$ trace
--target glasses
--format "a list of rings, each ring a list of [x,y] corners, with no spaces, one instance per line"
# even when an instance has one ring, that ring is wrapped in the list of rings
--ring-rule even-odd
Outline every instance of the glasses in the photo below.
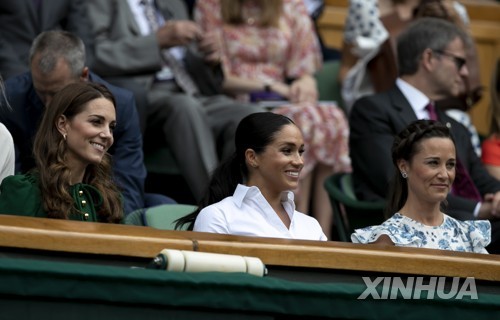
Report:
[[[447,57],[452,58],[458,70],[461,70],[462,68],[466,63],[466,59],[455,55],[441,50],[432,50],[435,52],[439,54]]]

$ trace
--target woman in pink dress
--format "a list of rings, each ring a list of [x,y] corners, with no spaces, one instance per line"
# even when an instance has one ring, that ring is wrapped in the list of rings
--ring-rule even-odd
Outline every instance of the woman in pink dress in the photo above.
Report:
[[[320,69],[322,60],[319,44],[305,6],[302,0],[205,0],[197,2],[195,9],[195,19],[207,33],[211,33],[219,39],[221,47],[221,60],[225,75],[224,88],[226,93],[243,100],[257,100],[252,98],[259,97],[282,100],[274,103],[273,112],[285,115],[293,120],[301,130],[305,139],[304,167],[296,197],[297,209],[302,212],[308,212],[317,218],[326,234],[330,235],[333,221],[331,207],[327,194],[323,186],[324,179],[335,172],[351,172],[351,166],[348,149],[348,124],[342,109],[331,103],[318,103],[318,96],[314,73]]]

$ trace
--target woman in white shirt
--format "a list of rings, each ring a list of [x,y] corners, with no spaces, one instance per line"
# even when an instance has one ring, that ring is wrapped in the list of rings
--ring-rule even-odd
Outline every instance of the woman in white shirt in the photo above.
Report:
[[[231,157],[222,163],[214,172],[206,194],[199,207],[195,212],[178,220],[177,227],[189,222],[191,230],[197,231],[252,236],[314,240],[327,240],[317,220],[295,210],[293,189],[297,188],[303,163],[302,154],[304,150],[303,138],[300,129],[287,117],[269,112],[253,113],[244,118],[238,126],[235,136],[236,151]]]
[[[13,139],[10,133],[4,125],[0,123],[0,182],[6,177],[14,174],[15,164],[15,155]],[[10,108],[10,107],[6,99],[3,83],[2,77],[0,75],[0,108]]]

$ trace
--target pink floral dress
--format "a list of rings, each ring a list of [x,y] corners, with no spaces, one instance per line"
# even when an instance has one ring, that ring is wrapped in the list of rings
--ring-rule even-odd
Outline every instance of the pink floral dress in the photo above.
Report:
[[[219,0],[204,0],[196,2],[195,19],[205,32],[215,32],[223,44],[222,55],[222,62],[225,73],[245,78],[253,79],[282,81],[288,78],[297,78],[303,75],[313,75],[321,66],[321,56],[318,42],[312,24],[302,0],[284,0],[283,14],[279,21],[279,27],[271,27],[263,28],[252,24],[236,25],[224,24],[222,20]],[[333,167],[333,172],[351,172],[351,166],[348,147],[349,128],[344,112],[333,103],[303,104],[286,104],[274,109],[273,112],[285,115],[293,120],[303,133],[305,145],[303,177],[312,171],[318,162]],[[243,15],[257,16],[260,9],[249,2],[243,5]],[[248,95],[241,95],[236,98],[248,100]]]

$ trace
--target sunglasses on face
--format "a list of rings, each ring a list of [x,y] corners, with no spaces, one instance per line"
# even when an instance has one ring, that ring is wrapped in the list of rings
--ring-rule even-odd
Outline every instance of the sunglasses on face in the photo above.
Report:
[[[466,59],[463,58],[447,52],[446,51],[438,50],[432,50],[435,52],[443,56],[451,58],[455,64],[458,70],[461,70],[462,68],[466,63]]]

